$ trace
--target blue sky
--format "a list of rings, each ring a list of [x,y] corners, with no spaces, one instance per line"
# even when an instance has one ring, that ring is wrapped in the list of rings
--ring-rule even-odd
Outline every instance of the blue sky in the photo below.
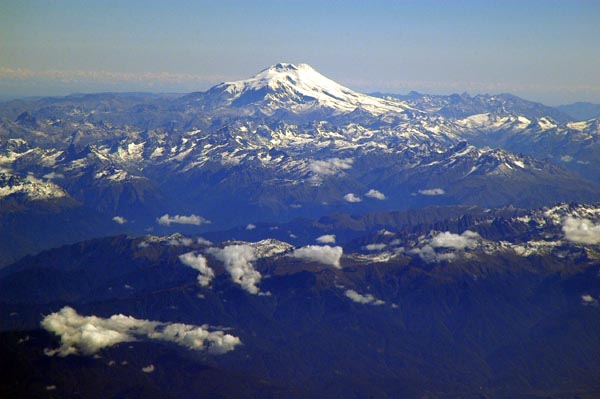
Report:
[[[508,92],[549,104],[567,103],[579,100],[600,102],[600,1],[375,1],[273,1],[62,1],[0,0],[0,96],[64,94],[78,92],[138,90],[186,92],[205,89],[221,81],[248,77],[276,62],[306,62],[325,75],[349,87],[366,92],[379,91],[403,93],[413,90],[431,93],[491,93]]]

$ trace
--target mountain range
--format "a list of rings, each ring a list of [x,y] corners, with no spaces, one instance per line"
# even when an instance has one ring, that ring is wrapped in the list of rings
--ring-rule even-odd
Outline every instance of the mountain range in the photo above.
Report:
[[[217,230],[259,221],[284,221],[299,217],[317,217],[338,210],[349,212],[408,209],[425,205],[470,204],[484,206],[540,206],[562,201],[593,202],[600,194],[599,120],[572,122],[558,110],[508,95],[486,96],[433,96],[414,93],[400,98],[363,95],[335,83],[307,65],[277,64],[246,80],[220,84],[207,91],[187,95],[101,94],[13,101],[0,105],[0,162],[2,176],[0,192],[4,210],[19,204],[18,211],[27,216],[31,203],[53,203],[51,214],[86,208],[112,225],[112,219],[128,222],[97,231],[105,235],[117,228],[129,234],[168,228],[156,222],[163,215],[195,215],[210,223],[193,224]],[[3,231],[22,228],[3,220]],[[41,239],[37,249],[50,247]],[[21,253],[4,255],[14,261]]]
[[[187,94],[107,93],[18,100],[0,103],[0,356],[2,397],[268,397],[545,398],[598,398],[600,299],[600,120],[572,117],[575,108],[550,107],[508,94],[489,95],[361,94],[332,81],[308,65],[280,63],[244,80],[221,83],[206,91]]]
[[[361,217],[340,214],[317,220],[278,225],[263,225],[219,235],[245,234],[244,240],[230,240],[215,244],[203,237],[175,234],[168,236],[115,237],[92,240],[49,250],[0,270],[0,319],[4,332],[0,333],[0,359],[3,369],[0,391],[4,397],[48,397],[77,394],[87,397],[321,397],[325,396],[435,398],[535,398],[596,397],[600,391],[596,376],[600,368],[599,312],[600,206],[563,204],[539,209],[459,207],[439,207],[404,212],[368,214]],[[263,236],[285,236],[288,242]],[[219,338],[229,336],[230,346]]]

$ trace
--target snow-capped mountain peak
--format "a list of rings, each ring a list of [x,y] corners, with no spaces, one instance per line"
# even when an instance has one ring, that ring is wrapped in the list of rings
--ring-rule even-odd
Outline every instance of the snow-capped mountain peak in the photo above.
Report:
[[[207,92],[205,101],[213,107],[231,106],[241,108],[247,107],[256,108],[267,115],[271,115],[279,110],[291,111],[296,114],[304,114],[317,111],[325,111],[335,114],[343,114],[352,112],[358,109],[374,115],[379,115],[387,113],[402,113],[411,107],[400,101],[382,99],[362,94],[345,87],[326,77],[307,64],[301,64],[279,63],[261,71],[256,75],[248,79],[222,83],[214,87]]]

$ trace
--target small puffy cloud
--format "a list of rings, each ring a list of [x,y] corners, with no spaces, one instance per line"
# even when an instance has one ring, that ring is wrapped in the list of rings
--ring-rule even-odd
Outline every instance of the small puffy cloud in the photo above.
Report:
[[[362,199],[354,194],[355,193],[349,193],[345,195],[344,195],[343,199],[348,202],[351,203],[357,203],[362,201]]]
[[[568,162],[572,162],[574,158],[572,156],[568,155],[565,155],[560,157],[561,161],[568,163]]]
[[[345,159],[335,158],[331,158],[326,160],[311,160],[309,164],[309,170],[315,174],[323,176],[333,175],[337,173],[342,170],[346,170],[351,168],[353,163],[353,158]]]
[[[257,227],[255,225],[250,223],[250,224],[247,225],[245,229],[248,230],[253,230]]]
[[[65,177],[63,174],[57,173],[53,171],[43,176],[43,178],[50,179],[50,180],[55,179],[61,179]]]
[[[179,234],[175,234],[173,235],[168,237],[166,244],[170,246],[190,246],[192,245],[194,241],[190,238],[185,237]]]
[[[452,251],[463,251],[466,249],[471,249],[476,248],[480,237],[478,233],[466,230],[461,235],[449,232],[441,232],[430,238],[425,239],[420,243],[423,245],[419,248],[414,248],[408,252],[417,255],[427,262],[438,262],[456,259],[456,254]],[[437,249],[443,249],[442,253]]]
[[[46,330],[59,336],[61,341],[60,347],[52,350],[47,349],[45,353],[50,356],[57,355],[61,357],[80,354],[87,355],[93,355],[104,348],[127,342],[131,342],[144,339],[167,341],[172,342],[192,350],[205,350],[212,354],[221,354],[232,350],[241,343],[239,338],[225,333],[219,330],[210,331],[208,325],[198,326],[176,323],[167,323],[138,319],[120,314],[114,315],[109,318],[103,318],[95,316],[81,316],[73,308],[66,306],[59,311],[46,316],[41,322],[41,326]]]
[[[323,235],[317,238],[316,241],[323,244],[332,244],[336,242],[336,235],[330,234],[326,235]]]
[[[369,251],[380,251],[386,247],[386,244],[382,243],[377,243],[375,244],[369,244],[365,246],[365,249]]]
[[[338,246],[332,247],[328,245],[321,246],[315,245],[309,245],[294,250],[291,256],[295,257],[295,258],[318,262],[326,265],[330,265],[337,268],[341,268],[340,261],[343,251],[342,247]]]
[[[252,264],[257,258],[254,247],[247,245],[231,245],[223,248],[210,248],[206,251],[224,263],[225,268],[235,283],[240,285],[243,289],[252,294],[259,294],[259,289],[257,286],[262,278],[261,274],[254,268]]]
[[[591,295],[589,294],[583,294],[585,295],[581,295],[581,300],[583,305],[585,306],[589,306],[598,307],[599,305],[599,301]]]
[[[213,270],[207,265],[207,260],[203,255],[192,252],[188,252],[179,256],[179,260],[185,265],[191,267],[199,272],[197,279],[201,286],[209,286],[211,282],[215,275]]]
[[[164,225],[169,226],[172,224],[181,224],[196,225],[209,224],[212,222],[201,216],[198,216],[194,214],[188,216],[182,215],[178,215],[170,216],[169,214],[166,214],[157,219],[157,221],[160,225]]]
[[[581,296],[582,301],[586,303],[590,303],[594,302],[594,298],[590,295],[588,294],[586,294]]]
[[[446,191],[440,188],[432,188],[434,189],[430,189],[418,190],[419,194],[429,196],[435,196],[444,195]]]
[[[381,300],[376,298],[370,294],[362,295],[357,292],[350,289],[345,291],[345,295],[353,301],[359,303],[363,304],[378,305],[382,305],[386,303]]]
[[[116,216],[112,218],[113,221],[117,223],[122,225],[123,224],[127,223],[127,221],[124,217],[118,216]]]
[[[600,224],[594,224],[591,220],[584,218],[579,219],[569,216],[564,219],[562,229],[566,239],[579,244],[586,244],[591,245],[600,244]]]
[[[151,373],[155,371],[155,366],[152,364],[151,364],[147,366],[142,368],[142,371],[145,373]]]
[[[386,197],[383,193],[379,191],[374,189],[370,189],[365,195],[366,197],[373,198],[379,200],[385,200],[386,198]]]
[[[463,250],[466,248],[475,248],[477,245],[477,239],[480,237],[478,233],[467,230],[460,234],[456,234],[449,232],[442,232],[438,234],[431,239],[430,244],[434,248],[451,248],[459,250]]]
[[[199,245],[210,246],[214,244],[210,241],[202,237],[198,237],[197,240],[197,242]]]
[[[44,388],[48,391],[52,391],[57,389],[56,385],[49,385]]]

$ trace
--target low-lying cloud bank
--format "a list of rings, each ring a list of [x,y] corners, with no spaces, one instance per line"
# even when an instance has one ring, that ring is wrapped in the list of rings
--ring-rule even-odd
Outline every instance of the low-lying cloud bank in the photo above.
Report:
[[[566,239],[575,243],[593,245],[600,244],[600,224],[594,224],[591,220],[584,218],[580,219],[569,216],[564,219],[562,229]]]
[[[362,295],[357,292],[350,289],[345,291],[345,296],[349,298],[353,301],[361,304],[378,305],[382,305],[386,303],[384,301],[376,298],[370,294]]]
[[[260,273],[254,269],[252,262],[257,259],[255,249],[249,245],[231,245],[223,248],[209,248],[207,252],[224,263],[224,267],[230,275],[233,282],[240,285],[243,289],[252,294],[258,294],[260,289],[256,286],[260,283],[262,277]]]
[[[207,260],[203,255],[192,252],[188,252],[179,256],[179,260],[185,265],[191,267],[199,272],[197,279],[201,286],[209,286],[211,282],[215,275],[213,270],[207,265]]]
[[[172,342],[192,350],[205,351],[212,354],[222,354],[235,349],[241,342],[239,338],[219,330],[209,331],[207,325],[199,326],[177,323],[166,323],[155,321],[142,320],[120,314],[114,315],[109,318],[103,318],[95,316],[81,316],[73,308],[66,306],[58,312],[50,314],[42,320],[41,325],[44,329],[59,336],[61,340],[61,346],[55,349],[47,349],[46,354],[50,356],[56,355],[63,357],[70,355],[92,355],[104,348],[127,342],[131,342],[146,339]]]
[[[164,225],[169,226],[172,224],[179,224],[196,225],[209,224],[212,222],[204,218],[204,217],[193,214],[188,216],[182,215],[177,215],[171,216],[167,213],[158,218],[157,221],[160,225]]]
[[[300,259],[311,261],[315,261],[326,265],[330,265],[337,268],[341,268],[340,261],[343,252],[343,248],[339,246],[332,247],[328,245],[321,246],[315,245],[309,245],[294,250],[291,256]]]

